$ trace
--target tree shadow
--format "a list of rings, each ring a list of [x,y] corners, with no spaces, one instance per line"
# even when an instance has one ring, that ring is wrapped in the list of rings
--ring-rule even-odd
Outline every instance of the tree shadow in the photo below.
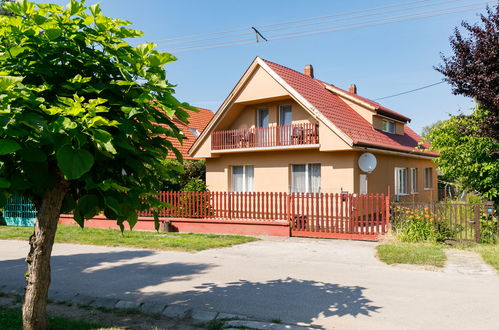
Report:
[[[145,287],[157,285],[162,283],[180,280],[184,281],[190,279],[193,275],[201,274],[214,265],[207,264],[173,262],[160,264],[146,258],[156,254],[156,251],[142,250],[124,251],[100,253],[89,253],[65,255],[56,255],[51,257],[51,272],[52,276],[50,291],[85,294],[91,296],[124,298],[124,296],[131,296],[135,299],[140,298],[143,293],[139,291]],[[11,287],[24,287],[25,283],[24,278],[27,268],[24,258],[11,260],[0,261],[1,274],[0,279],[0,286],[5,285]]]
[[[313,323],[322,318],[370,316],[382,309],[365,296],[365,288],[360,286],[346,286],[341,284],[291,278],[256,281],[242,280],[226,283],[206,283],[181,292],[153,291],[144,292],[145,288],[178,281],[184,281],[183,286],[189,285],[188,280],[202,276],[218,265],[206,263],[189,263],[177,262],[163,263],[156,255],[157,251],[141,250],[99,253],[87,253],[67,255],[57,255],[52,257],[52,277],[51,292],[60,292],[70,294],[80,293],[88,296],[135,300],[154,303],[187,305],[191,308],[252,316],[258,319],[280,319],[287,323]],[[0,285],[24,287],[23,275],[27,271],[24,259],[0,261]],[[240,276],[246,275],[242,270]],[[273,277],[270,271],[268,277]]]
[[[365,287],[355,286],[346,286],[330,283],[289,278],[258,282],[254,282],[243,280],[220,285],[213,283],[206,283],[190,291],[168,296],[168,299],[189,305],[196,305],[203,309],[258,316],[266,315],[268,319],[277,318],[287,322],[298,323],[296,322],[313,323],[317,317],[340,317],[349,315],[355,317],[360,315],[369,316],[373,313],[379,311],[382,307],[374,305],[371,301],[364,296]]]

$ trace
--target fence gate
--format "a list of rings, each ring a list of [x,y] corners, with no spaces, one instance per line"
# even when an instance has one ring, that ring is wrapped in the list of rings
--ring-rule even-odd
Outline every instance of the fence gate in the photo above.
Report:
[[[367,240],[376,240],[388,231],[389,221],[389,197],[382,194],[357,195],[351,194],[335,194],[321,193],[317,194],[307,193],[288,194],[289,215],[292,236],[304,237],[333,238]]]

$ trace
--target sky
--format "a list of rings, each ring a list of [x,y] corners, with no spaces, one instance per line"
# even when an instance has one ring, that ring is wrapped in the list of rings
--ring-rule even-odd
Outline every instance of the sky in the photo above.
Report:
[[[159,0],[100,0],[104,15],[133,21],[132,27],[144,31],[144,36],[137,42],[156,42],[159,49],[173,53],[179,60],[166,65],[168,81],[176,85],[176,97],[193,105],[216,111],[256,56],[272,61],[299,71],[307,64],[312,64],[316,78],[346,89],[352,83],[356,84],[360,95],[372,99],[384,97],[439,82],[444,77],[433,68],[442,62],[440,54],[452,55],[449,38],[453,31],[464,20],[474,24],[480,20],[477,14],[485,12],[485,2],[477,0],[443,0],[413,1],[412,7],[440,2],[441,6],[427,7],[412,10],[417,12],[479,4],[470,10],[450,14],[373,26],[353,28],[295,38],[217,48],[202,49],[180,52],[179,47],[191,45],[169,45],[159,40],[238,29],[254,38],[251,28],[308,18],[340,14],[331,19],[340,19],[335,24],[349,24],[353,21],[341,21],[346,12],[358,12],[353,15],[360,16],[370,12],[360,12],[370,8],[404,4],[411,0],[362,0],[342,1],[312,0],[308,1],[290,0],[269,0],[235,1],[223,0],[201,1],[185,0],[181,1]],[[449,114],[468,113],[473,106],[471,99],[451,94],[451,88],[446,82],[423,90],[379,101],[383,105],[412,118],[410,126],[419,133],[423,127],[448,118]],[[310,25],[300,29],[313,31],[324,29],[330,25]],[[228,42],[227,38],[204,41],[208,44]],[[35,1],[65,4],[69,1],[52,0],[48,1]],[[408,11],[386,14],[392,16],[407,15]],[[197,38],[212,38],[226,35],[216,34]],[[371,20],[377,18],[371,16],[357,19]],[[87,6],[99,1],[87,0]],[[272,33],[290,33],[291,29]],[[390,7],[383,10],[393,10],[400,7]],[[302,24],[318,22],[313,20]]]

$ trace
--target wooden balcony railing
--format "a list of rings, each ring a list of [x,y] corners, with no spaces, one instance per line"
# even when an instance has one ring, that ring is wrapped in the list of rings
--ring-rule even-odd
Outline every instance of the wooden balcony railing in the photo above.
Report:
[[[243,148],[273,147],[280,146],[291,146],[300,145],[319,144],[319,139],[318,124],[310,123],[301,123],[292,125],[278,126],[274,126],[262,128],[254,128],[217,131],[212,134],[212,150],[238,149]]]

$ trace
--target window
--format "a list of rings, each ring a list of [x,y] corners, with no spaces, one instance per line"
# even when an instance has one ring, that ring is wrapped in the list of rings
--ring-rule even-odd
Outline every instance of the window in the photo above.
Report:
[[[196,138],[199,137],[200,133],[196,128],[189,128],[189,130]]]
[[[424,175],[425,173],[424,180],[424,189],[432,189],[433,175],[432,170],[434,169],[430,168],[425,168],[425,170]]]
[[[232,166],[231,173],[231,183],[233,192],[253,192],[254,167],[250,165],[245,165],[241,166]]]
[[[281,105],[279,108],[279,124],[280,126],[291,125],[292,123],[292,110],[291,105]]]
[[[417,193],[418,191],[418,169],[416,168],[411,168],[411,193]]]
[[[382,120],[382,131],[389,133],[395,134],[395,122],[393,121],[386,120]]]
[[[291,193],[320,193],[321,169],[321,164],[292,164],[291,167]]]
[[[407,194],[408,182],[408,169],[406,168],[395,168],[395,194],[398,195],[405,195]]]
[[[359,189],[359,193],[362,194],[367,194],[368,192],[368,185],[367,174],[360,174],[359,181],[360,186]]]
[[[269,125],[269,109],[267,108],[259,108],[257,111],[257,127],[268,127]]]

